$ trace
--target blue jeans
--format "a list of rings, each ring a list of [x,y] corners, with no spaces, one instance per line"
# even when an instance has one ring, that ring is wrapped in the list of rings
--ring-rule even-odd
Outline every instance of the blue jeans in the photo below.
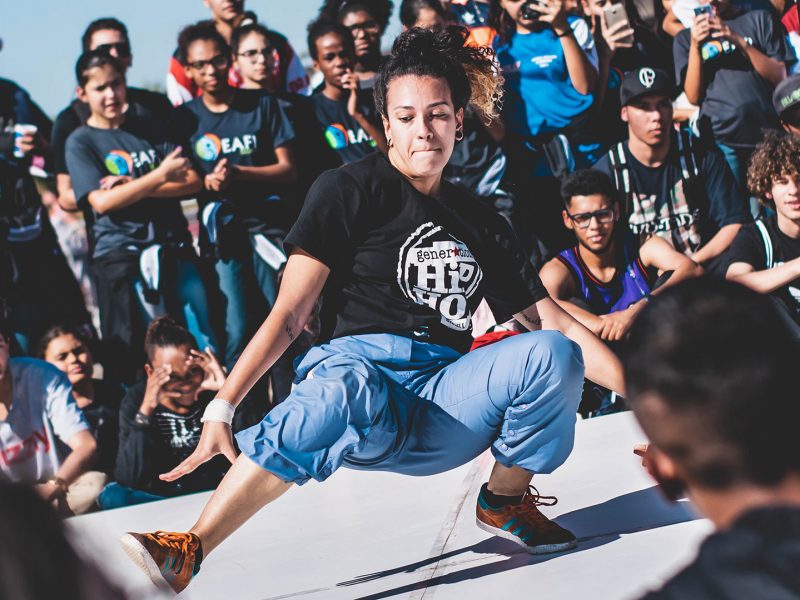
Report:
[[[261,422],[235,435],[240,449],[250,459],[283,480],[302,484],[311,479],[323,481],[342,465],[358,469],[391,471],[411,475],[427,475],[442,472],[466,463],[490,447],[497,461],[506,466],[517,465],[533,473],[548,473],[563,463],[572,450],[577,409],[581,398],[584,368],[580,347],[556,331],[541,331],[518,335],[463,355],[450,348],[396,335],[374,334],[343,337],[311,349],[297,367],[299,381],[287,399],[267,414]]]
[[[268,313],[277,298],[277,272],[260,258],[252,249],[249,257],[243,258],[217,259],[215,263],[215,269],[218,277],[219,287],[225,300],[225,321],[226,341],[224,359],[226,367],[232,368],[252,335]],[[266,302],[266,311],[263,309]]]
[[[159,496],[146,492],[126,487],[115,482],[111,482],[104,487],[97,500],[99,506],[101,510],[107,510],[151,502],[164,499],[164,497]]]

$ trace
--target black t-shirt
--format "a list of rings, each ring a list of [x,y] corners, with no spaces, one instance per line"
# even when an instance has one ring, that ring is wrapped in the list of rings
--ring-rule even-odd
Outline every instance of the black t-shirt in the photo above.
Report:
[[[655,233],[670,242],[678,251],[688,254],[696,251],[713,237],[720,228],[729,224],[744,223],[751,221],[747,198],[738,186],[721,153],[715,148],[710,148],[699,157],[699,170],[705,185],[696,185],[691,198],[687,198],[682,175],[680,158],[673,139],[672,148],[663,166],[653,168],[642,164],[629,152],[628,141],[623,144],[626,160],[629,168],[631,189],[633,193],[632,206],[623,208],[627,216],[629,229],[643,241]],[[593,166],[615,180],[612,166],[607,154]]]
[[[766,249],[763,238],[756,224],[752,223],[741,228],[727,253],[728,265],[738,262],[748,263],[757,271],[768,269]],[[763,221],[771,240],[772,250],[772,267],[777,266],[794,259],[800,257],[800,239],[790,238],[779,229],[776,216],[771,216]],[[789,309],[799,323],[800,321],[800,278],[790,284],[775,291],[773,295],[780,299]]]
[[[465,113],[463,126],[464,136],[462,140],[456,143],[444,173],[445,178],[456,185],[460,185],[480,196],[490,196],[496,191],[505,172],[506,158],[501,147],[490,135],[474,112],[468,109]]]
[[[703,64],[703,76],[707,84],[701,106],[701,116],[709,120],[712,130],[717,141],[730,146],[748,148],[753,147],[762,139],[762,128],[779,128],[779,122],[771,101],[773,87],[758,75],[750,62],[740,50],[715,56]],[[753,10],[724,22],[734,32],[743,37],[754,47],[769,57],[784,62],[794,60],[782,34],[776,26],[772,14],[763,10]],[[686,28],[676,36],[673,48],[675,61],[676,79],[683,85],[687,70],[691,31]]]
[[[196,168],[202,175],[211,173],[220,160],[227,159],[229,165],[250,166],[265,166],[277,163],[275,148],[288,144],[294,137],[294,132],[287,118],[274,96],[257,91],[236,90],[230,109],[220,113],[211,112],[200,97],[184,104],[177,109],[176,122],[181,138],[185,140]],[[233,208],[237,219],[251,232],[263,232],[273,229],[286,230],[290,226],[292,213],[283,200],[281,186],[257,182],[235,181],[220,193],[203,192],[201,204],[217,200],[225,201]]]
[[[125,389],[121,384],[100,380],[94,380],[94,401],[89,405],[81,409],[89,424],[97,442],[97,458],[94,468],[113,476],[118,445],[119,435],[119,412],[121,401],[125,394]]]
[[[347,111],[347,99],[336,101],[327,98],[321,90],[311,95],[317,120],[324,129],[324,136],[329,147],[336,151],[344,164],[355,162],[374,152],[376,148],[376,143],[371,137]],[[361,89],[358,93],[358,108],[365,118],[379,126],[379,120],[375,110],[371,92]]]
[[[68,174],[66,159],[66,142],[71,133],[81,126],[85,124],[90,115],[90,111],[87,104],[75,98],[70,105],[59,113],[54,122],[50,144],[56,174]],[[138,88],[128,87],[127,92],[128,110],[126,114],[130,117],[135,117],[144,119],[153,118],[164,124],[168,123],[172,107],[165,95]]]
[[[116,251],[137,252],[154,243],[191,243],[191,238],[178,199],[164,198],[146,198],[122,209],[102,214],[94,212],[88,202],[88,194],[100,188],[100,180],[109,175],[130,175],[137,178],[151,171],[159,165],[162,158],[175,148],[175,144],[168,141],[161,125],[157,121],[128,117],[120,129],[100,129],[85,125],[79,128],[68,138],[66,146],[66,160],[78,205],[89,215],[94,258]]]
[[[434,343],[447,345],[462,351],[471,343],[472,315],[484,296],[500,323],[548,295],[530,263],[523,259],[506,220],[465,191],[443,180],[439,198],[422,195],[379,153],[322,175],[311,188],[300,216],[286,239],[286,245],[301,248],[332,269],[323,293],[321,339],[366,333],[387,333],[414,334]]]

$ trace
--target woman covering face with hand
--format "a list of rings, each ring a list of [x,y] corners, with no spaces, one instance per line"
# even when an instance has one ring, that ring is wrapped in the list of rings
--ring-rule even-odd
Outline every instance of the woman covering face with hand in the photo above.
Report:
[[[545,500],[528,487],[533,474],[550,472],[565,460],[572,447],[576,409],[580,399],[585,357],[587,375],[619,391],[622,379],[620,365],[603,344],[551,301],[535,273],[525,281],[520,272],[531,268],[520,256],[506,222],[474,198],[441,179],[462,124],[464,107],[471,101],[486,118],[494,117],[498,81],[491,51],[464,46],[467,32],[459,28],[437,32],[413,29],[398,38],[375,86],[375,98],[389,144],[388,157],[378,153],[323,175],[310,190],[299,219],[286,239],[290,255],[277,303],[204,415],[205,427],[196,452],[162,479],[177,480],[218,454],[234,455],[230,423],[235,407],[248,389],[298,335],[323,288],[321,344],[311,349],[297,367],[299,382],[285,402],[271,411],[261,423],[236,435],[242,452],[189,533],[130,533],[122,538],[123,547],[156,583],[166,579],[176,592],[188,585],[203,558],[257,511],[295,484],[325,480],[341,466],[418,475],[435,474],[468,462],[490,447],[497,461],[477,505],[479,527],[512,539],[533,553],[573,548],[576,537],[543,516],[536,507]],[[514,315],[532,331],[467,354],[473,313],[483,297],[500,317]]]

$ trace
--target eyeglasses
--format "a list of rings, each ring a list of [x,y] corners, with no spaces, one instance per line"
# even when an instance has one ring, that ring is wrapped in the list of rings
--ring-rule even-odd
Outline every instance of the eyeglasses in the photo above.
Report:
[[[574,215],[567,213],[569,217],[577,227],[583,229],[588,228],[593,218],[597,219],[598,223],[603,224],[608,224],[613,221],[615,214],[614,209],[610,208],[586,213],[580,213]]]
[[[101,44],[95,47],[94,50],[111,55],[115,52],[117,57],[122,58],[126,58],[131,56],[130,44],[126,42],[119,42],[115,43]]]
[[[202,60],[190,62],[188,64],[190,68],[200,71],[205,70],[206,67],[211,66],[215,69],[223,69],[229,67],[229,57],[223,54],[219,54],[208,60]]]
[[[353,24],[347,27],[354,36],[360,31],[365,34],[370,33],[372,34],[380,32],[380,26],[375,20],[370,20],[360,23]]]
[[[256,62],[258,56],[262,56],[266,62],[274,58],[274,49],[271,47],[267,47],[259,50],[255,49],[247,50],[243,52],[237,54],[237,56],[243,57],[247,59],[252,62]]]

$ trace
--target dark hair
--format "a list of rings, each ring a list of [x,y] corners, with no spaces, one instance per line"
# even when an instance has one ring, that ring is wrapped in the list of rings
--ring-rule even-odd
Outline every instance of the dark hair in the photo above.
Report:
[[[380,26],[382,32],[386,30],[393,8],[393,2],[390,0],[325,0],[319,14],[320,18],[324,18],[336,21],[340,21],[348,14],[362,10],[368,12]]]
[[[516,30],[516,24],[514,21],[501,5],[501,0],[490,0],[489,17],[489,24],[497,33],[501,43],[507,43],[513,36]]]
[[[187,26],[179,33],[178,42],[177,58],[182,65],[188,65],[188,50],[190,45],[196,41],[212,41],[218,44],[221,51],[225,56],[229,56],[231,53],[230,47],[224,38],[217,30],[212,21],[205,20],[192,25]]]
[[[84,87],[88,81],[88,72],[93,69],[103,67],[109,65],[119,74],[124,76],[125,70],[116,58],[105,52],[94,50],[92,51],[84,52],[79,58],[76,64],[75,71],[76,79],[80,87]]]
[[[85,346],[88,348],[90,344],[90,340],[81,328],[69,325],[59,324],[51,327],[42,335],[36,347],[36,356],[44,360],[48,346],[55,338],[67,335],[72,335]]]
[[[235,29],[232,34],[230,44],[231,51],[234,55],[238,54],[241,41],[252,33],[256,33],[261,35],[268,40],[272,44],[270,32],[268,28],[261,23],[253,22],[242,26]]]
[[[454,107],[460,109],[470,105],[482,120],[489,122],[497,118],[504,82],[493,59],[495,54],[491,48],[464,45],[470,33],[463,27],[451,26],[440,30],[433,31],[415,27],[401,34],[394,42],[391,53],[384,62],[374,88],[374,97],[377,112],[386,117],[388,87],[393,79],[405,75],[428,76],[445,79],[449,86]]]
[[[604,173],[595,169],[579,169],[567,176],[563,181],[561,185],[561,195],[565,205],[568,207],[573,197],[578,196],[586,196],[594,194],[600,194],[610,199],[612,203],[617,200],[617,192],[608,176]]]
[[[144,342],[145,350],[149,361],[151,363],[157,348],[188,346],[191,349],[197,349],[197,344],[195,339],[189,331],[169,316],[165,315],[157,318],[151,322],[147,329]]]
[[[318,39],[332,33],[340,36],[346,49],[350,50],[353,55],[355,55],[355,46],[353,37],[349,29],[337,22],[326,19],[319,19],[308,25],[308,35],[307,39],[309,54],[313,60],[318,60],[318,53],[316,43]]]
[[[445,12],[440,0],[403,0],[400,7],[399,13],[401,22],[405,27],[410,28],[414,26],[418,19],[421,10],[426,8],[435,11],[441,18],[445,19]]]
[[[112,30],[117,31],[122,34],[126,42],[130,44],[128,31],[125,25],[120,21],[114,18],[101,18],[93,21],[88,25],[82,37],[82,52],[90,52],[92,38],[95,33],[104,30]]]
[[[735,283],[716,278],[702,277],[682,282],[654,298],[638,316],[632,327],[625,355],[627,399],[654,445],[682,467],[687,481],[711,489],[725,489],[737,484],[775,485],[789,473],[800,471],[800,441],[796,429],[800,416],[800,404],[796,397],[796,365],[799,349],[769,298]]]
[[[764,205],[774,207],[774,200],[768,198],[766,194],[771,193],[773,184],[780,179],[785,178],[800,180],[800,138],[776,131],[768,131],[753,153],[750,162],[747,173],[747,180],[749,189],[759,200]]]

